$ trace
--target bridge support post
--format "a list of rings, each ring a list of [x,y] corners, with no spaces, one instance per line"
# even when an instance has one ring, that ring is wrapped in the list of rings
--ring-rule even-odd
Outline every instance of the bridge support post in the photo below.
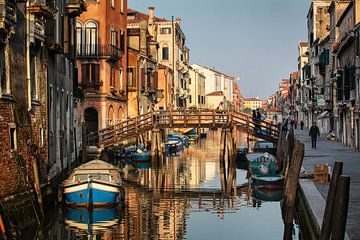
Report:
[[[157,161],[162,158],[162,154],[161,143],[162,140],[161,133],[160,129],[156,128],[155,127],[152,131],[151,142],[151,147],[152,161]]]

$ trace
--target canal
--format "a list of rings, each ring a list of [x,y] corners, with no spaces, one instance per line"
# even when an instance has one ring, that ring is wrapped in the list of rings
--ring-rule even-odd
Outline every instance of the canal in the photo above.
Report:
[[[138,164],[130,163],[123,166],[122,170],[125,181],[125,204],[112,209],[95,210],[91,211],[70,209],[63,207],[56,208],[46,213],[48,219],[40,231],[40,239],[182,239],[272,239],[277,240],[283,238],[283,225],[281,214],[280,201],[282,197],[282,192],[276,191],[254,191],[248,186],[247,171],[237,167],[235,181],[237,187],[232,189],[231,193],[223,192],[221,185],[219,159],[219,148],[220,134],[216,131],[210,131],[205,139],[201,139],[179,156],[167,158],[161,166],[154,167],[151,163],[147,164]],[[252,145],[251,140],[248,144],[246,135],[239,133],[236,139],[238,146]],[[300,239],[298,228],[295,224],[293,239]]]

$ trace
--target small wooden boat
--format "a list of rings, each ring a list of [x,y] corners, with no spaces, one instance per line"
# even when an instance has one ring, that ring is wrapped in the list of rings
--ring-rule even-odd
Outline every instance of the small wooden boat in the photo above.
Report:
[[[249,163],[249,171],[253,174],[259,176],[266,176],[273,175],[277,173],[278,167],[277,159],[272,155],[266,152],[267,153],[252,153],[246,154],[246,158],[248,159]]]
[[[283,188],[284,184],[284,175],[280,174],[278,174],[267,176],[262,176],[254,175],[254,173],[251,177],[252,184],[255,188],[264,189],[278,189]]]
[[[118,208],[86,209],[79,209],[67,208],[64,221],[67,226],[79,232],[80,235],[85,234],[91,236],[99,232],[105,232],[109,231],[120,224],[120,216]]]
[[[66,200],[66,204],[87,207],[92,207],[116,204],[123,198],[123,185],[119,170],[120,169],[106,162],[99,160],[94,160],[83,164],[73,170],[68,179],[63,182],[63,192]]]
[[[273,143],[268,141],[258,140],[255,143],[253,150],[253,152],[263,153],[267,152],[273,155],[276,155],[276,151],[277,149]]]
[[[178,152],[178,144],[181,142],[178,140],[168,140],[165,144],[165,156],[176,155]]]

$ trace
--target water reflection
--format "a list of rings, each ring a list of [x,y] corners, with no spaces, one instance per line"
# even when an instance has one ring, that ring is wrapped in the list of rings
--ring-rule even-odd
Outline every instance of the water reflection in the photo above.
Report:
[[[236,186],[228,194],[221,188],[219,156],[219,134],[215,132],[209,132],[207,139],[201,139],[197,144],[192,146],[181,155],[176,157],[169,157],[162,160],[160,166],[154,167],[153,163],[139,164],[130,163],[123,167],[123,176],[126,181],[125,190],[126,197],[124,206],[120,209],[110,209],[88,212],[84,210],[68,210],[62,214],[57,214],[57,220],[52,225],[50,239],[186,239],[235,239],[239,238],[244,239],[282,239],[283,227],[279,202],[281,193],[265,192],[255,192],[247,185],[246,170],[240,169],[235,170],[235,180]],[[239,145],[245,145],[246,137],[240,134],[237,140]],[[61,237],[53,238],[55,232],[61,232]]]
[[[95,236],[100,235],[98,236],[109,234],[113,231],[111,230],[117,228],[120,222],[120,218],[119,209],[116,207],[112,208],[106,209],[94,209],[90,210],[86,209],[80,209],[66,208],[64,221],[65,225],[73,231],[76,232],[79,237],[87,237],[87,239],[91,239]]]

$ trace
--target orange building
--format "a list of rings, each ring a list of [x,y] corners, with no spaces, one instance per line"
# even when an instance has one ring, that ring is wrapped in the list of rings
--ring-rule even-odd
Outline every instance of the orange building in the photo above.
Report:
[[[115,124],[123,119],[127,118],[127,105],[126,74],[125,70],[127,65],[127,33],[126,29],[127,21],[127,0],[116,1],[112,0],[110,1],[86,1],[87,5],[87,12],[82,14],[77,20],[76,25],[77,49],[78,85],[83,94],[83,99],[78,106],[78,124],[85,122],[87,126],[87,132],[95,132],[99,129],[108,127]]]

